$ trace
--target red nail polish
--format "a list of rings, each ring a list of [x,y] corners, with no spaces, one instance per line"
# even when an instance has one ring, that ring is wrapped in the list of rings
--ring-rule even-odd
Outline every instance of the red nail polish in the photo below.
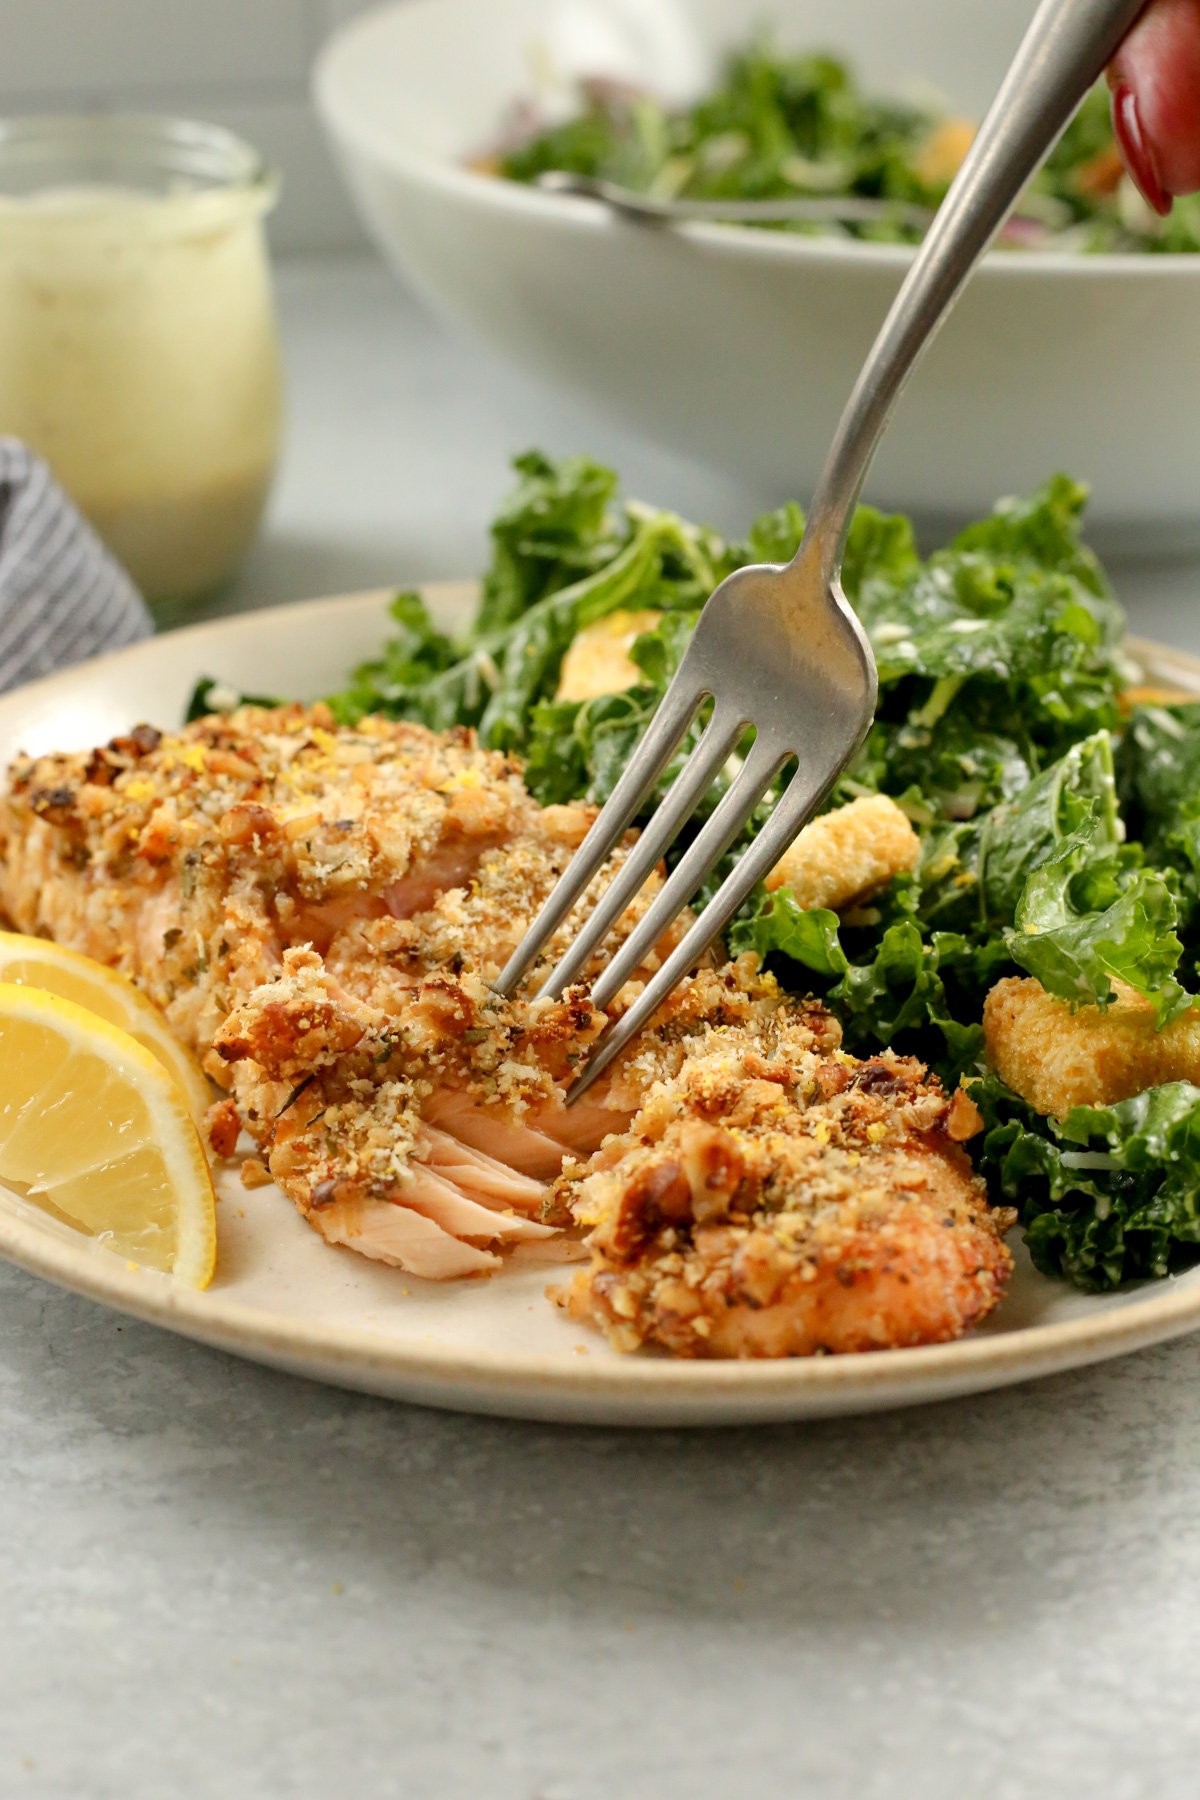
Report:
[[[1150,149],[1144,137],[1135,93],[1127,83],[1120,83],[1113,93],[1112,108],[1114,131],[1120,151],[1132,178],[1149,205],[1162,217],[1171,211],[1172,199],[1164,192]]]

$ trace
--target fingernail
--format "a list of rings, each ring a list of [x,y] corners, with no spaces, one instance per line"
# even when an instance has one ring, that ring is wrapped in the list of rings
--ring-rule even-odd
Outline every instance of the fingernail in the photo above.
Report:
[[[1132,178],[1149,205],[1162,217],[1171,211],[1172,200],[1163,190],[1153,158],[1143,132],[1135,93],[1127,83],[1120,83],[1112,94],[1112,105],[1114,132],[1124,161]]]

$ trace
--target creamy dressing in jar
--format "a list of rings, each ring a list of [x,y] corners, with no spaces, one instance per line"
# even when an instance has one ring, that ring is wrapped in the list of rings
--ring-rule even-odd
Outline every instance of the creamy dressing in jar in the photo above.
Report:
[[[18,436],[41,454],[151,600],[183,599],[215,588],[235,570],[250,545],[266,499],[278,452],[281,412],[281,363],[262,221],[276,194],[276,182],[251,147],[217,128],[151,118],[100,117],[14,120],[0,126],[0,432]]]

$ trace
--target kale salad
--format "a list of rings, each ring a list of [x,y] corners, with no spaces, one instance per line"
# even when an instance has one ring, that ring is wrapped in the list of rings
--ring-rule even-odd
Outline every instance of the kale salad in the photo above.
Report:
[[[648,94],[601,81],[583,84],[581,111],[563,124],[514,128],[504,149],[477,165],[515,181],[531,182],[552,169],[605,179],[658,199],[756,200],[849,195],[936,209],[970,144],[972,125],[935,107],[864,94],[846,63],[831,55],[786,52],[762,39],[732,54],[713,90],[689,107],[669,110]],[[1022,197],[1000,244],[1006,247],[1084,251],[1192,252],[1200,248],[1200,196],[1176,202],[1169,218],[1158,219],[1125,176],[1113,139],[1107,90],[1102,82],[1094,89]],[[920,235],[911,225],[886,218],[866,224],[831,225],[793,222],[760,228],[905,242]]]
[[[786,887],[752,894],[726,934],[731,953],[754,950],[790,992],[820,995],[841,1021],[847,1050],[865,1056],[886,1047],[921,1058],[950,1086],[965,1080],[986,1124],[972,1150],[995,1200],[1018,1207],[1032,1259],[1041,1270],[1092,1292],[1168,1272],[1200,1254],[1200,1087],[1177,1081],[1111,1107],[1073,1107],[1063,1119],[1045,1119],[985,1068],[981,1019],[986,993],[1004,975],[1031,975],[1071,1007],[1110,1004],[1116,979],[1145,997],[1163,1027],[1192,1006],[1200,956],[1200,702],[1137,701],[1136,673],[1123,652],[1124,616],[1097,560],[1080,539],[1086,489],[1062,474],[1025,499],[1008,500],[927,559],[920,556],[909,520],[860,506],[846,545],[842,584],[869,633],[879,668],[879,706],[869,736],[824,806],[881,793],[897,801],[921,838],[920,864],[850,913],[801,908]],[[483,744],[521,757],[528,787],[542,804],[606,799],[667,687],[703,603],[724,575],[747,562],[786,561],[800,544],[805,516],[794,502],[757,518],[738,542],[619,494],[615,473],[583,456],[553,460],[534,450],[516,459],[517,482],[492,525],[493,552],[471,628],[455,639],[438,630],[416,591],[393,600],[394,633],[329,704],[346,725],[370,713],[477,731]],[[582,632],[622,616],[637,624],[620,690],[581,700],[559,698],[564,657]],[[202,682],[190,715],[231,706],[236,696]],[[719,782],[670,854],[675,860],[720,798]],[[737,857],[772,805],[770,793],[728,857]],[[706,722],[703,713],[658,790],[665,788]]]

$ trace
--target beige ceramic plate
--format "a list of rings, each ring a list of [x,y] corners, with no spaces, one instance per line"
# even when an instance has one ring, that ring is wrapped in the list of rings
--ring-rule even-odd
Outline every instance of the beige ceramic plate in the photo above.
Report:
[[[1012,1291],[988,1328],[957,1344],[892,1353],[775,1363],[677,1363],[649,1355],[624,1359],[561,1317],[543,1298],[553,1268],[514,1264],[488,1283],[430,1284],[326,1246],[274,1188],[247,1191],[228,1181],[218,1212],[220,1253],[217,1277],[206,1293],[187,1291],[126,1261],[0,1189],[0,1255],[58,1284],[208,1344],[311,1377],[411,1401],[502,1414],[615,1424],[721,1424],[818,1416],[908,1405],[990,1388],[1114,1356],[1200,1327],[1200,1270],[1119,1296],[1085,1297],[1038,1276],[1020,1248]],[[351,664],[376,650],[386,629],[386,595],[374,594],[274,610],[179,632],[0,698],[0,765],[18,751],[91,746],[143,719],[169,725],[180,719],[197,676],[208,673],[250,690],[311,697],[337,685]],[[1130,648],[1149,676],[1200,694],[1200,660],[1134,641]],[[430,598],[444,619],[460,617],[471,601],[469,585],[432,589]]]

